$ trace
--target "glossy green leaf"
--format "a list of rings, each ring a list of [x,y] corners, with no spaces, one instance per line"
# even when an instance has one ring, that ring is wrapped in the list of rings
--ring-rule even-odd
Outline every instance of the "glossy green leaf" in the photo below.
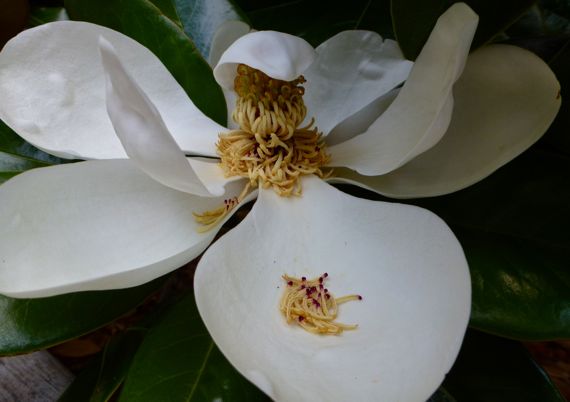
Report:
[[[534,340],[570,337],[570,318],[567,313],[570,309],[570,271],[567,266],[570,259],[569,250],[543,246],[511,236],[507,236],[489,233],[485,235],[474,231],[454,229],[465,251],[471,268],[473,296],[471,326],[490,332],[520,339]]]
[[[193,295],[189,294],[180,302],[171,308],[157,325],[149,331],[137,353],[133,362],[120,397],[119,402],[150,402],[245,401],[270,400],[245,379],[234,369],[217,348],[209,335],[198,314]]]
[[[473,331],[468,331],[458,358],[445,380],[443,386],[458,402],[561,402],[565,401],[546,374],[532,359],[528,353],[520,343]]]
[[[28,352],[48,347],[85,334],[105,325],[123,315],[138,305],[161,286],[164,280],[160,278],[142,286],[120,290],[75,293],[47,298],[29,299],[16,299],[0,296],[0,355],[8,355]]]
[[[32,6],[30,12],[28,26],[32,27],[44,24],[50,22],[59,21],[68,19],[67,13],[63,7],[54,7],[36,6]]]
[[[48,154],[34,147],[26,142],[0,120],[0,183],[1,183],[22,172],[30,169],[42,167],[64,162],[63,160]]]
[[[227,117],[225,101],[222,91],[215,81],[211,69],[184,31],[149,0],[102,0],[98,1],[66,0],[65,5],[71,19],[86,21],[102,25],[118,31],[138,41],[156,54],[188,94],[197,107],[210,117],[219,123],[225,125]]]
[[[244,13],[230,0],[170,0],[174,6],[177,16],[185,32],[192,40],[205,59],[208,58],[209,52],[213,37],[218,28],[223,22],[231,20],[239,20],[250,24]]]
[[[174,0],[150,0],[164,15],[181,28],[183,28],[175,6],[174,4]]]
[[[390,5],[388,0],[371,1],[367,0],[352,0],[347,8],[346,1],[336,0],[327,1],[321,0],[303,0],[291,2],[263,2],[248,0],[237,0],[238,5],[242,7],[251,21],[253,28],[260,30],[270,29],[289,33],[302,37],[314,46],[316,46],[337,33],[345,30],[356,29],[371,30],[377,32],[384,37],[393,38],[390,14]]]
[[[415,60],[422,48],[439,16],[458,0],[392,0],[391,10],[396,37],[405,56],[411,60]],[[472,47],[476,48],[489,41],[497,34],[509,26],[533,4],[535,0],[504,0],[499,2],[491,0],[464,0],[480,17],[479,23]]]
[[[102,352],[96,356],[84,370],[80,372],[64,393],[58,400],[58,402],[75,402],[79,401],[98,402],[105,402],[109,400],[117,390],[123,382],[126,376],[136,352],[146,332],[146,329],[130,329],[126,333],[118,335],[111,339]]]
[[[447,222],[458,237],[467,255],[473,283],[473,297],[471,325],[482,330],[514,338],[531,340],[570,337],[570,272],[568,268],[570,247],[570,158],[557,152],[548,152],[535,147],[512,161],[484,180],[468,188],[450,195],[424,199],[404,201],[433,211]],[[356,190],[357,195],[371,196]],[[370,198],[387,200],[378,195]]]

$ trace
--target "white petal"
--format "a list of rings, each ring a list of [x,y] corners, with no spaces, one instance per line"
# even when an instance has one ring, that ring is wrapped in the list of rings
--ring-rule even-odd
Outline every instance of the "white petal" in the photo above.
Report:
[[[201,198],[167,188],[154,181],[141,172],[128,160],[103,160],[56,166],[27,171],[0,186],[0,234],[3,240],[0,244],[0,293],[16,297],[43,297],[67,292],[121,288],[138,285],[174,270],[199,255],[213,239],[217,230],[199,234],[192,213],[216,208],[223,203],[223,199]],[[241,182],[229,185],[229,196],[237,195],[241,189]]]
[[[363,133],[346,142],[329,148],[333,166],[345,166],[355,170],[364,175],[380,175],[395,169],[419,154],[427,150],[440,140],[449,125],[453,106],[452,87],[462,71],[477,24],[478,18],[468,6],[463,3],[455,3],[438,20],[429,38],[417,59],[408,79],[396,99],[384,113]]]
[[[238,370],[275,400],[290,401],[389,401],[424,402],[438,386],[451,366],[459,350],[470,313],[470,279],[467,264],[459,243],[446,225],[428,210],[402,205],[369,201],[348,196],[312,176],[303,180],[303,197],[284,198],[262,189],[258,201],[244,221],[214,244],[202,257],[195,276],[195,294],[200,313],[210,333],[221,350]],[[341,305],[339,322],[359,324],[358,330],[345,332],[340,336],[316,336],[286,323],[277,307],[285,284],[280,276],[285,273],[300,276],[315,277],[325,272],[329,273],[328,288],[337,296],[358,293],[364,300]]]
[[[462,189],[484,178],[528,148],[541,137],[553,120],[560,106],[560,85],[547,65],[534,54],[517,47],[505,45],[493,45],[482,48],[470,55],[464,72],[454,88],[456,103],[450,127],[444,137],[437,145],[400,168],[383,176],[365,177],[346,170],[339,170],[334,172],[341,177],[336,181],[346,181],[361,185],[388,196],[406,198],[442,195]]]
[[[105,83],[98,47],[98,37],[103,36],[116,47],[125,65],[153,101],[163,117],[168,128],[184,152],[215,156],[215,144],[217,134],[225,129],[205,116],[192,103],[184,91],[156,56],[140,44],[124,35],[104,27],[82,22],[62,21],[43,25],[23,32],[5,45],[0,54],[0,118],[29,142],[53,154],[63,157],[91,159],[96,158],[121,158],[126,156],[109,120],[105,106]]]
[[[212,40],[209,56],[209,65],[213,68],[217,65],[222,55],[227,49],[232,44],[239,38],[250,32],[250,26],[242,21],[225,21],[216,31]]]
[[[177,190],[207,197],[212,195],[197,176],[184,154],[168,130],[156,108],[125,69],[118,57],[116,51],[110,43],[101,37],[99,41],[102,61],[106,77],[107,107],[108,113],[116,133],[121,141],[128,156],[136,163],[138,167],[154,179],[165,185]],[[214,195],[222,195],[222,192]]]
[[[384,40],[375,32],[354,30],[341,32],[324,42],[316,48],[316,60],[303,74],[306,79],[304,100],[307,106],[309,118],[314,116],[320,131],[327,134],[339,123],[403,82],[408,76],[413,63],[405,59],[397,43],[388,39]]]
[[[301,38],[289,34],[272,31],[260,31],[249,33],[236,40],[223,54],[214,70],[214,77],[222,88],[233,90],[237,64],[244,64],[261,71],[273,78],[288,81],[293,80],[302,74],[314,60],[315,52],[311,45]]]

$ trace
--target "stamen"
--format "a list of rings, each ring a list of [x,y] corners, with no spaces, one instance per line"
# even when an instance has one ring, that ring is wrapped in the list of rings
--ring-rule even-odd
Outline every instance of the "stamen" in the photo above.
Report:
[[[234,207],[240,204],[250,191],[250,185],[248,183],[241,192],[239,196],[224,200],[224,205],[216,209],[204,212],[200,214],[193,212],[194,219],[202,226],[198,227],[197,232],[202,233],[207,232],[223,220]]]
[[[322,283],[329,275],[325,273],[325,274],[315,279],[307,280],[305,276],[300,279],[287,275],[283,275],[283,279],[290,285],[285,288],[285,292],[280,303],[280,310],[284,315],[288,323],[296,323],[309,332],[317,334],[332,335],[336,335],[340,334],[345,330],[352,330],[357,328],[357,325],[350,325],[339,323],[333,320],[337,319],[338,311],[338,305],[353,300],[362,300],[361,295],[349,295],[337,299],[326,289],[322,292],[317,292],[317,287],[322,290],[323,286]]]
[[[245,65],[241,64],[237,68],[237,75],[234,82],[236,92],[239,96],[232,116],[240,128],[220,135],[217,145],[218,154],[221,158],[220,165],[226,177],[240,176],[248,179],[247,189],[242,194],[257,187],[272,188],[280,196],[298,196],[302,195],[301,176],[314,174],[322,178],[330,177],[332,170],[324,172],[321,168],[331,162],[322,135],[314,125],[314,117],[305,127],[300,127],[307,114],[303,99],[304,89],[301,85],[306,80],[301,76],[290,82],[274,79],[257,70]],[[225,202],[225,206],[200,214],[194,214],[198,222],[204,226],[199,231],[204,232],[217,225],[244,197],[239,196],[236,202]]]

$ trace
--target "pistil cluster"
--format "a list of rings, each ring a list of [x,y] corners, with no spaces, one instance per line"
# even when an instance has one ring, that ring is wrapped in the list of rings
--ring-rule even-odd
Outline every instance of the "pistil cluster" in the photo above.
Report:
[[[362,300],[361,295],[350,295],[338,298],[335,298],[331,292],[324,286],[324,282],[328,276],[328,272],[314,279],[308,281],[306,277],[298,278],[287,275],[283,275],[283,279],[288,283],[280,303],[280,310],[286,318],[288,323],[296,323],[307,331],[315,334],[336,335],[340,334],[345,330],[352,330],[357,328],[357,325],[349,325],[336,322],[335,320],[338,314],[338,306],[343,303],[353,300]]]
[[[301,76],[292,81],[284,81],[271,78],[259,70],[240,64],[237,69],[234,85],[238,98],[232,117],[240,128],[225,134],[220,134],[217,149],[220,159],[220,165],[227,177],[238,176],[248,178],[248,183],[234,204],[226,204],[218,209],[195,215],[198,222],[202,224],[202,231],[208,230],[215,225],[238,203],[253,189],[258,187],[271,188],[281,196],[302,195],[301,176],[313,174],[323,178],[331,174],[320,169],[330,161],[323,138],[314,125],[314,120],[302,128],[307,112],[303,99],[304,89],[301,85],[306,80]]]

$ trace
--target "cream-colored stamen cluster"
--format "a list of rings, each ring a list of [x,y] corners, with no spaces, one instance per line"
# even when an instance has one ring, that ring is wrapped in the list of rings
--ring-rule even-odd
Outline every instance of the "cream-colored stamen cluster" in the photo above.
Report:
[[[352,330],[357,328],[357,325],[349,325],[340,323],[333,321],[337,318],[338,312],[338,305],[353,300],[362,300],[362,297],[358,295],[352,295],[336,298],[324,287],[324,282],[329,275],[326,273],[317,278],[310,280],[304,277],[299,279],[288,275],[283,275],[283,278],[287,283],[284,294],[281,299],[280,306],[280,310],[286,318],[288,323],[296,323],[307,331],[315,334],[336,335],[340,334],[345,330]]]
[[[237,203],[229,204],[227,199],[225,205],[215,210],[195,215],[198,222],[204,225],[200,231],[204,231],[214,226],[224,218],[234,205],[242,201],[249,191],[259,186],[272,189],[281,196],[302,195],[301,176],[315,174],[322,178],[330,175],[331,171],[324,172],[321,168],[329,162],[330,157],[326,152],[326,146],[313,121],[304,127],[300,127],[307,113],[303,100],[304,88],[300,85],[306,81],[302,76],[292,81],[284,81],[271,78],[260,71],[245,65],[239,64],[234,84],[238,99],[232,117],[240,128],[225,134],[220,134],[217,149],[221,159],[220,164],[226,177],[239,176],[249,179],[246,187],[236,199]]]

